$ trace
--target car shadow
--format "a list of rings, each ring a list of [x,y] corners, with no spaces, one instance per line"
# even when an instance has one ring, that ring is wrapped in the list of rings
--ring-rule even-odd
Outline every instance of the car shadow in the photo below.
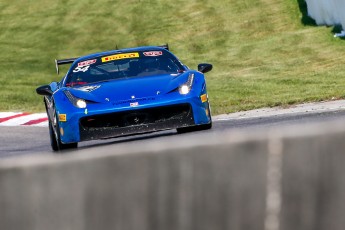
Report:
[[[128,136],[122,137],[105,139],[101,140],[93,141],[83,142],[83,145],[77,148],[79,149],[75,150],[71,150],[74,151],[89,149],[104,146],[115,145],[113,144],[129,143],[133,142],[146,140],[153,139],[161,137],[173,136],[179,134],[174,130],[169,130],[165,131],[162,131],[147,133]]]

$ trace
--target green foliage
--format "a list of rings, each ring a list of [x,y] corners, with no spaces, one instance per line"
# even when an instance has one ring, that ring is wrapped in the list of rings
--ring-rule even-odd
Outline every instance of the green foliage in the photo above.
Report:
[[[208,62],[214,64],[214,70],[207,74],[209,96],[214,114],[224,113],[276,105],[287,106],[297,103],[345,97],[345,75],[343,54],[344,48],[343,40],[333,38],[330,28],[318,27],[307,16],[304,0],[293,1],[285,0],[194,0],[186,2],[179,0],[99,0],[95,1],[85,0],[76,1],[68,0],[49,1],[41,0],[1,0],[0,5],[0,82],[1,86],[0,111],[44,111],[42,97],[35,94],[35,87],[62,79],[55,72],[54,59],[73,57],[106,50],[145,45],[158,45],[169,43],[172,51],[187,65],[194,68],[201,62]]]

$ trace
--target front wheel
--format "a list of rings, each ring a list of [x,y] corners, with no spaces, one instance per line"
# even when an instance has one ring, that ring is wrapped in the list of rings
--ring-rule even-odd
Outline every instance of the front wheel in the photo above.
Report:
[[[59,150],[58,145],[54,132],[51,122],[49,120],[49,130],[50,138],[51,146],[53,151],[57,151]]]
[[[49,121],[49,129],[51,146],[53,151],[61,151],[61,150],[77,148],[78,147],[78,143],[75,143],[63,144],[61,141],[60,135],[59,126],[57,119],[56,113],[54,113],[54,115],[53,122]]]

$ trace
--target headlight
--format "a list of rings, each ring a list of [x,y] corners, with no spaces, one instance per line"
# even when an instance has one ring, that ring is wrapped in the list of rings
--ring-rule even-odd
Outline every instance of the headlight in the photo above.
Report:
[[[66,96],[69,100],[75,107],[82,108],[86,108],[87,105],[85,100],[78,98],[74,96],[68,91],[67,90],[65,91],[64,92]]]
[[[191,73],[188,78],[187,82],[186,82],[182,85],[179,87],[179,90],[180,94],[185,95],[189,93],[192,87],[194,79],[194,75],[195,74]]]
[[[86,108],[86,104],[87,105],[85,101],[81,99],[78,99],[76,103],[77,107],[82,108]]]
[[[183,85],[181,86],[180,86],[179,90],[180,94],[183,94],[184,95],[189,93],[190,89],[187,85]]]

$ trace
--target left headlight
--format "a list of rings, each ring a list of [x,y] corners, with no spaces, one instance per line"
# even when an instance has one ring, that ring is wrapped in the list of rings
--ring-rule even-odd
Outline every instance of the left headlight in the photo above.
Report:
[[[68,91],[67,90],[65,91],[64,92],[66,96],[73,105],[78,108],[86,108],[87,104],[85,100],[78,98],[74,96]]]
[[[185,95],[189,93],[192,87],[194,79],[194,75],[192,72],[189,76],[187,81],[179,87],[179,93],[183,95]]]

